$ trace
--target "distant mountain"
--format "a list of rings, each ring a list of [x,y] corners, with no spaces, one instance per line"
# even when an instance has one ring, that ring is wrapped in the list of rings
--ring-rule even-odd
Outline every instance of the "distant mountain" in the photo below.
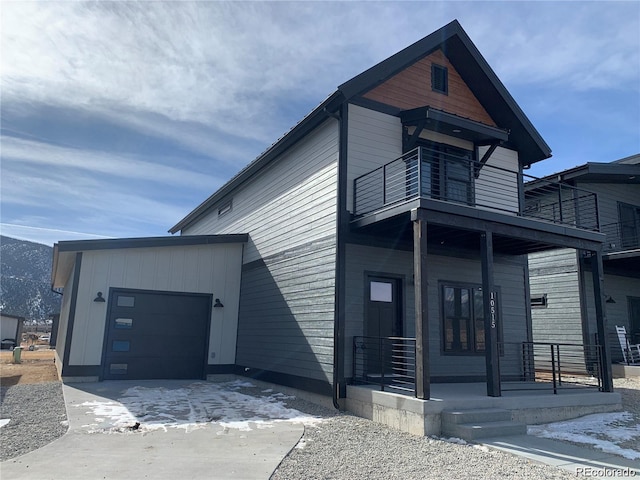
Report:
[[[61,296],[52,292],[50,286],[52,255],[52,247],[31,242],[0,236],[0,309],[8,314],[23,316],[29,320],[41,320],[46,319],[50,313],[59,313],[60,308]]]

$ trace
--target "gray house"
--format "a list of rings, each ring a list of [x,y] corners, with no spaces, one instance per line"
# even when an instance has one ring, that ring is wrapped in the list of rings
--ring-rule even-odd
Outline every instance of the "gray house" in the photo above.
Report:
[[[550,179],[560,178],[569,185],[597,194],[600,230],[606,237],[603,248],[604,285],[605,303],[608,321],[607,337],[609,341],[612,361],[619,362],[623,360],[619,339],[615,331],[615,326],[624,326],[631,343],[640,343],[640,154],[609,163],[587,163],[529,184],[528,188],[534,189]],[[596,343],[598,333],[592,291],[592,274],[589,253],[567,249],[560,249],[550,252],[536,253],[529,255],[529,262],[532,303],[533,339],[539,342]],[[538,205],[540,212],[550,216],[559,216],[560,212]]]
[[[333,395],[336,404],[345,397],[347,383],[394,380],[396,389],[405,387],[421,398],[429,398],[432,382],[486,381],[489,396],[500,395],[502,381],[526,378],[527,366],[522,364],[522,344],[532,341],[527,262],[527,254],[562,247],[591,254],[595,283],[590,293],[596,309],[594,328],[606,331],[600,286],[603,236],[598,231],[596,194],[575,192],[574,216],[550,219],[528,214],[525,207],[524,168],[550,157],[551,151],[456,20],[345,83],[280,140],[169,230],[184,236],[247,233],[249,238],[244,250],[235,363],[241,371],[266,380]],[[601,372],[605,390],[611,390],[610,370]]]
[[[535,383],[536,371],[529,292],[528,254],[561,248],[588,253],[593,284],[584,294],[593,298],[594,328],[604,339],[606,325],[602,287],[603,235],[599,231],[596,194],[549,182],[549,188],[563,188],[574,197],[572,214],[549,219],[527,208],[533,192],[525,199],[525,168],[550,157],[550,149],[458,23],[454,21],[343,84],[277,142],[169,230],[177,236],[166,239],[60,242],[54,254],[53,286],[65,288],[57,349],[62,376],[102,378],[190,378],[232,372],[332,397],[335,405],[363,412],[356,385],[375,385],[424,400],[431,398],[431,387],[440,382],[484,382],[487,397],[499,397],[506,385]],[[145,339],[165,347],[168,335],[177,335],[195,321],[198,355],[190,360],[191,369],[165,368],[149,359],[154,349],[136,350],[135,325],[147,327]],[[606,345],[577,346],[594,358],[600,390],[612,391],[609,355]],[[192,297],[205,296],[199,313],[171,322],[171,316],[158,317],[155,304],[171,309],[173,296],[186,306]],[[427,431],[422,421],[422,431],[439,432],[439,423]]]

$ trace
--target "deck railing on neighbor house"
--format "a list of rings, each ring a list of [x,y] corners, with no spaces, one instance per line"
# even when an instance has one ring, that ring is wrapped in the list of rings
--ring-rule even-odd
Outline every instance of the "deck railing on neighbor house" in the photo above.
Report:
[[[499,346],[500,358],[501,383],[503,391],[524,390],[552,390],[555,395],[561,389],[584,387],[597,387],[600,391],[603,385],[602,378],[602,367],[601,345],[589,345],[539,342],[500,342]],[[353,361],[352,382],[356,385],[375,385],[382,391],[389,390],[416,396],[415,372],[416,372],[415,338],[393,337],[376,337],[356,336],[353,340]],[[482,357],[478,357],[478,361],[483,362]],[[443,356],[442,361],[446,362],[447,358]],[[455,382],[455,376],[450,379]]]
[[[354,180],[353,212],[357,217],[383,208],[419,198],[428,198],[498,211],[514,215],[528,217],[591,230],[598,230],[597,195],[568,185],[539,179],[515,171],[476,161],[460,151],[448,152],[429,147],[419,147],[398,158]]]
[[[606,253],[616,252],[640,248],[640,233],[635,223],[631,224],[630,223],[626,224],[622,222],[617,222],[604,225],[601,226],[600,231],[606,235],[606,240],[603,249]]]

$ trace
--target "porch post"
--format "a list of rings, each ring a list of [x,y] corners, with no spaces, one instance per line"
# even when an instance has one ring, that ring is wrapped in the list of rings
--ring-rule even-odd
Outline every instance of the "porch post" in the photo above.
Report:
[[[612,372],[610,350],[607,333],[607,320],[604,308],[603,275],[602,250],[592,251],[591,262],[591,266],[594,291],[594,298],[598,339],[601,345],[601,362],[603,391],[608,392],[613,392]]]
[[[494,284],[493,240],[491,231],[481,232],[481,256],[482,278],[483,306],[485,342],[485,353],[487,384],[487,395],[494,397],[501,396],[497,321],[496,300]]]
[[[427,264],[427,224],[425,210],[418,208],[411,211],[413,225],[414,239],[413,243],[414,261],[414,280],[415,314],[416,356],[416,369],[415,376],[417,397],[421,399],[430,399],[429,341],[428,303]]]

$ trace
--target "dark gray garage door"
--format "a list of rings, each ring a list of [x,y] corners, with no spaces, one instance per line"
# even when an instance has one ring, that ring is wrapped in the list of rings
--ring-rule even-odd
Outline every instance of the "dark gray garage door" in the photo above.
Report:
[[[188,379],[203,378],[204,374],[211,305],[211,297],[206,295],[114,289],[110,291],[108,321],[104,354],[104,379]]]

